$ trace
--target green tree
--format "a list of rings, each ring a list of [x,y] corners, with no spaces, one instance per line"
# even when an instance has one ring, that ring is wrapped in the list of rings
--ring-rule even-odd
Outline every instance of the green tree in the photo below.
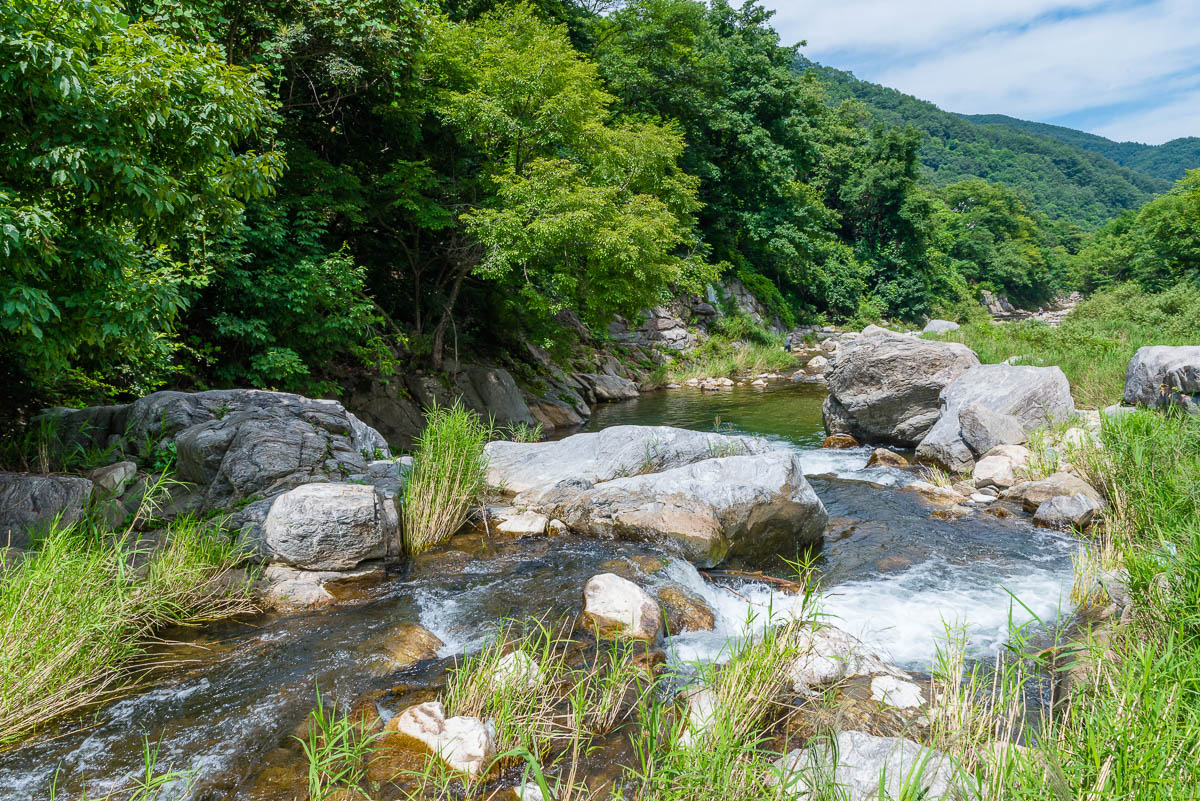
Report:
[[[247,200],[267,194],[283,163],[279,152],[242,150],[239,143],[262,132],[273,116],[260,73],[227,65],[220,50],[179,40],[152,23],[132,23],[103,0],[30,0],[0,7],[0,232],[5,268],[0,273],[0,358],[42,393],[68,375],[82,376],[91,368],[113,382],[123,365],[128,386],[141,390],[157,381],[174,346],[174,323],[195,289],[210,280],[213,244],[237,219]]]

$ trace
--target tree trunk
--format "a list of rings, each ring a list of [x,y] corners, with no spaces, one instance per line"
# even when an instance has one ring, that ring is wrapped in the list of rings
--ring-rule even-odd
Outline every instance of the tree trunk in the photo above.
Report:
[[[431,359],[434,370],[441,370],[444,362],[444,342],[446,329],[450,322],[453,309],[463,281],[472,268],[469,262],[462,265],[456,273],[448,298],[437,326],[434,332]]]

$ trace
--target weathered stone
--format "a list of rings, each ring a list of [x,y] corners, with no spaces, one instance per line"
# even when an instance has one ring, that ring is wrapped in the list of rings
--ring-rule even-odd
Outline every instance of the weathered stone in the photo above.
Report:
[[[976,488],[995,487],[1006,489],[1017,483],[1013,463],[1009,457],[1002,455],[986,456],[976,462],[973,469],[972,476]]]
[[[513,496],[517,505],[529,507],[592,487],[599,482],[679,467],[717,456],[766,453],[773,447],[763,438],[726,436],[663,426],[613,426],[598,432],[573,435],[557,441],[530,443],[495,441],[486,446],[489,484]]]
[[[906,491],[915,492],[919,494],[928,501],[939,506],[951,506],[962,502],[966,499],[962,494],[950,487],[939,486],[923,480],[918,480],[905,485],[902,489]]]
[[[587,386],[597,402],[609,402],[632,399],[639,396],[639,391],[637,385],[629,379],[614,375],[602,374],[576,374],[576,378]]]
[[[715,626],[715,616],[713,611],[702,598],[678,586],[670,585],[658,589],[656,593],[665,613],[667,633],[674,635],[687,631],[712,631]]]
[[[507,688],[523,692],[527,692],[535,689],[541,684],[543,677],[543,671],[536,660],[523,651],[517,650],[503,655],[497,662],[490,676],[491,686],[495,689]]]
[[[1146,406],[1154,408],[1177,404],[1190,411],[1195,411],[1200,397],[1200,346],[1147,346],[1137,349],[1127,368],[1123,401],[1130,406]]]
[[[712,567],[728,557],[758,560],[819,542],[828,514],[804,476],[798,455],[790,451],[773,451],[765,454],[714,458],[660,472],[607,481],[543,507],[543,511],[565,522],[574,531],[598,536],[650,542],[670,550],[700,566]]]
[[[804,369],[807,374],[812,375],[823,373],[827,368],[829,364],[829,359],[823,356],[818,355],[809,360],[806,364]]]
[[[488,768],[495,754],[495,735],[494,726],[473,717],[460,716],[447,718],[445,709],[441,701],[431,701],[408,708],[388,722],[386,729],[408,736],[422,743],[452,769],[471,775],[479,775]]]
[[[378,568],[355,571],[315,571],[301,570],[281,564],[271,564],[263,571],[263,583],[259,590],[259,595],[265,608],[283,611],[292,611],[316,608],[330,604],[353,592],[353,588],[371,584],[384,578],[384,571]]]
[[[941,393],[939,418],[917,447],[918,457],[944,466],[956,472],[967,472],[972,468],[976,456],[963,437],[960,411],[969,404],[976,403],[990,411],[1016,418],[1026,431],[1068,419],[1074,410],[1069,383],[1060,368],[990,364],[971,368],[954,379]]]
[[[919,685],[913,682],[890,675],[872,677],[870,686],[872,699],[889,706],[904,709],[910,709],[922,706],[927,702]]]
[[[642,588],[630,581],[611,573],[606,573],[591,577],[584,586],[584,600],[583,619],[587,627],[595,630],[601,637],[614,637],[654,641],[662,631],[663,623],[661,611],[656,601]]]
[[[373,487],[367,485],[320,483],[305,485],[281,495],[273,501],[262,527],[264,556],[269,560],[311,570],[348,570],[366,560],[399,556],[400,551],[399,518],[395,501],[385,498]]]
[[[1084,528],[1090,524],[1103,506],[1093,497],[1080,492],[1070,496],[1058,496],[1047,499],[1038,506],[1034,516],[1035,523],[1046,527],[1064,529],[1072,527]]]
[[[962,437],[973,453],[979,456],[1000,445],[1020,445],[1027,441],[1028,435],[1022,422],[1015,416],[998,413],[979,403],[974,402],[963,405],[959,412],[959,420]]]
[[[847,434],[832,434],[824,438],[821,447],[828,449],[848,449],[861,446],[859,441],[852,436]]]
[[[499,426],[532,425],[536,422],[512,376],[502,368],[479,366],[463,366],[453,377],[454,385],[464,405]]]
[[[496,526],[496,530],[501,533],[519,537],[530,536],[539,536],[546,533],[549,522],[549,517],[529,510],[503,520]]]
[[[851,634],[830,625],[819,625],[809,628],[803,628],[796,634],[798,655],[788,671],[788,676],[796,693],[806,693],[818,688],[830,685],[856,675],[884,674],[906,679],[908,675],[888,665],[867,649],[865,645]]]
[[[904,457],[885,448],[878,448],[873,451],[867,463],[867,467],[873,467],[877,466],[884,467],[904,468],[909,466],[909,461]]]
[[[932,319],[927,323],[923,329],[923,333],[930,333],[939,334],[959,330],[960,327],[958,323],[951,321],[936,319]]]
[[[396,667],[403,667],[420,661],[436,658],[439,649],[445,645],[438,637],[424,627],[414,623],[404,623],[388,631],[379,641],[380,648]]]
[[[108,497],[118,496],[123,492],[127,483],[135,477],[137,470],[137,465],[130,461],[122,461],[112,464],[97,468],[88,474],[88,479],[93,482],[95,493],[101,496]]]
[[[1059,472],[1041,480],[1021,482],[1004,492],[1002,497],[1018,501],[1022,503],[1026,511],[1034,512],[1045,502],[1053,498],[1062,496],[1069,497],[1079,494],[1084,495],[1100,506],[1104,503],[1096,490],[1080,478],[1069,473]]]
[[[949,756],[904,738],[875,736],[861,731],[842,731],[836,735],[836,748],[822,742],[795,750],[777,760],[767,780],[770,785],[781,787],[786,797],[808,801],[825,798],[830,791],[846,801],[875,801],[913,796],[929,801],[950,801],[964,797],[972,791],[975,782],[957,767]]]
[[[913,447],[924,437],[939,416],[939,395],[947,385],[965,371],[980,364],[975,354],[963,345],[887,334],[862,338],[840,350],[825,374],[830,393],[823,410],[826,430],[830,433],[848,433],[863,441],[883,442],[902,447]]]
[[[45,528],[58,516],[62,525],[71,525],[79,519],[93,492],[93,483],[85,478],[72,476],[30,475],[0,472],[0,546],[27,547],[32,533]]]

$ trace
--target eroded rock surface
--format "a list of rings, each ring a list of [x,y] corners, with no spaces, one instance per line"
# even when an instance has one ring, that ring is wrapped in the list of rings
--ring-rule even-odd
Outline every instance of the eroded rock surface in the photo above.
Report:
[[[1149,346],[1138,349],[1128,365],[1124,391],[1124,402],[1132,406],[1160,407],[1177,404],[1190,411],[1195,411],[1200,397],[1200,346]]]
[[[92,481],[78,476],[35,475],[0,472],[0,546],[27,547],[31,534],[46,527],[59,515],[62,525],[70,525],[78,520],[92,496],[94,486]]]
[[[592,628],[602,637],[614,637],[655,641],[663,630],[663,620],[659,604],[646,591],[633,582],[611,573],[606,573],[591,577],[585,585],[583,619],[586,625]]]

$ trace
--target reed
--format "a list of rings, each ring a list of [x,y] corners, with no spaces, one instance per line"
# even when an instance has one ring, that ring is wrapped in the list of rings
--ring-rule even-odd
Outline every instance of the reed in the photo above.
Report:
[[[492,435],[492,427],[457,401],[451,407],[433,407],[427,415],[425,428],[418,441],[414,461],[404,492],[404,545],[409,554],[419,554],[445,541],[461,527],[485,490],[487,461],[482,448]]]

